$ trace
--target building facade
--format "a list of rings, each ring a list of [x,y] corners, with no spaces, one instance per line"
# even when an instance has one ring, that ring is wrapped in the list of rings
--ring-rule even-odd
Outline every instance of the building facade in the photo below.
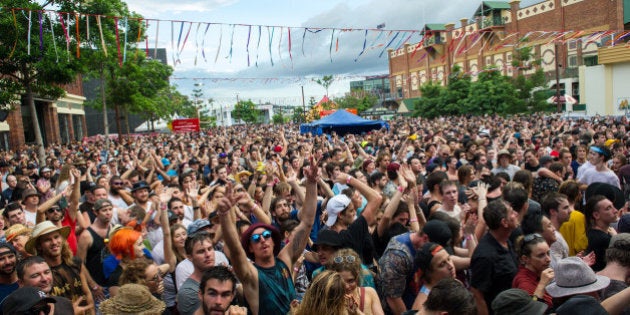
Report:
[[[447,85],[447,79],[453,67],[458,66],[475,81],[479,72],[489,67],[495,67],[505,75],[514,76],[520,73],[527,75],[535,72],[537,67],[541,67],[544,71],[551,88],[555,88],[557,74],[562,94],[569,94],[580,100],[579,68],[583,66],[594,66],[598,64],[598,49],[611,43],[615,32],[628,29],[630,15],[623,12],[630,12],[630,0],[544,0],[533,5],[521,8],[519,0],[510,1],[483,1],[470,19],[461,19],[458,28],[454,23],[444,24],[427,24],[422,30],[424,37],[420,43],[408,44],[401,48],[389,51],[389,66],[392,94],[399,100],[420,97],[420,86],[430,81],[443,85]],[[521,47],[532,47],[532,60],[540,60],[540,65],[524,64],[512,65],[515,55]]]

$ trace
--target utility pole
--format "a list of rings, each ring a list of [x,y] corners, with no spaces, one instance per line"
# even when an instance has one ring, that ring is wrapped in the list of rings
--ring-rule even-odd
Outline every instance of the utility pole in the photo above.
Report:
[[[303,110],[303,122],[306,123],[306,115],[305,104],[304,87],[305,86],[301,85],[302,102]]]
[[[555,61],[556,89],[556,98],[557,112],[559,113],[561,112],[560,91],[559,73],[561,66],[559,63],[558,41],[555,44]]]

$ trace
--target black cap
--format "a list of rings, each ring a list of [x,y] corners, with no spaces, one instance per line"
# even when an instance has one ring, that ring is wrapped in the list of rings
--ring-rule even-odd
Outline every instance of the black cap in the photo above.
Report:
[[[329,229],[325,229],[318,232],[317,239],[313,247],[314,250],[317,250],[317,245],[327,245],[335,248],[339,248],[344,247],[339,233],[333,230]]]
[[[48,303],[54,303],[57,301],[54,299],[46,296],[46,294],[38,288],[34,287],[24,287],[15,291],[8,296],[6,298],[3,303],[2,310],[4,314],[21,314],[29,310],[34,306],[42,301]]]
[[[430,241],[438,244],[444,247],[448,246],[448,242],[452,239],[452,235],[451,231],[446,223],[442,221],[433,219],[427,222],[423,228],[422,232],[427,235]]]

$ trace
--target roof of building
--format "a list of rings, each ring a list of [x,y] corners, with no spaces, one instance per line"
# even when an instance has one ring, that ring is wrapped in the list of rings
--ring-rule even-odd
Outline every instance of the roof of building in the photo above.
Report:
[[[498,10],[507,10],[511,9],[511,7],[509,3],[504,1],[482,1],[482,3],[475,12],[473,16],[484,16],[487,11]]]

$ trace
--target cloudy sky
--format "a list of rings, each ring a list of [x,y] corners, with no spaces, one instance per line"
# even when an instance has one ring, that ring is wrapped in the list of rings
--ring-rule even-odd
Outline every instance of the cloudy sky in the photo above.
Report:
[[[372,29],[385,22],[385,30],[420,30],[424,24],[454,22],[458,27],[460,18],[470,18],[482,1],[470,0],[390,0],[386,1],[366,0],[343,1],[339,0],[300,1],[296,0],[180,0],[176,1],[126,0],[130,8],[148,19],[160,19],[160,23],[151,20],[148,31],[150,46],[166,47],[170,63],[175,69],[173,82],[182,93],[189,95],[196,84],[202,87],[205,96],[214,98],[219,103],[235,103],[237,95],[242,99],[283,104],[301,103],[300,86],[304,86],[307,102],[310,96],[320,99],[326,91],[311,80],[328,74],[339,77],[329,90],[330,96],[341,96],[349,90],[349,81],[360,80],[362,75],[388,74],[387,53],[382,50],[389,42],[393,48],[408,40],[409,44],[420,41],[418,33],[369,31],[366,38],[364,29]],[[537,3],[542,0],[521,0],[521,7]],[[291,58],[289,54],[288,31],[291,27]],[[190,23],[185,23],[182,31],[180,21],[194,22],[188,33]],[[319,28],[338,28],[335,32]],[[367,48],[359,58],[365,41]],[[342,31],[338,29],[357,29],[354,31]],[[212,23],[206,31],[207,23]],[[304,36],[305,28],[310,28]]]

